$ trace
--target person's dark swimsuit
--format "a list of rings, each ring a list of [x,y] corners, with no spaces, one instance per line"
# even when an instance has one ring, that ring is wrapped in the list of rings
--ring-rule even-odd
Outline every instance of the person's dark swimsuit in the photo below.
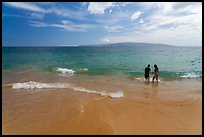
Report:
[[[148,78],[149,76],[149,72],[152,70],[148,67],[146,67],[145,70],[145,78]]]

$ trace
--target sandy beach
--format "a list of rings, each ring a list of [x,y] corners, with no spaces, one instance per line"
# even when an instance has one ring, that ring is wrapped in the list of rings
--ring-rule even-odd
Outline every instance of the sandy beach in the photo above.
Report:
[[[202,134],[202,80],[196,80],[190,79],[178,81],[161,81],[159,84],[145,83],[143,81],[127,79],[122,77],[118,78],[109,76],[89,79],[84,76],[81,80],[77,79],[70,80],[69,83],[75,83],[75,85],[89,89],[99,90],[106,87],[106,89],[112,90],[121,89],[124,91],[124,97],[118,98],[112,98],[108,96],[103,96],[96,94],[77,92],[71,89],[14,89],[8,84],[8,80],[3,82],[3,89],[2,97],[3,101],[2,134],[144,134]]]

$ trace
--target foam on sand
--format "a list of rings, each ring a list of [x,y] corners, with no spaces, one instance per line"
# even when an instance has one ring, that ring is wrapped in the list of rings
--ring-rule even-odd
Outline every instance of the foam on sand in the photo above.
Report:
[[[114,93],[108,92],[101,92],[100,94],[103,96],[109,96],[113,98],[119,98],[124,96],[124,94],[122,90],[120,90]]]
[[[97,93],[97,91],[93,90],[86,89],[81,87],[70,87],[75,91],[77,91],[91,93]]]
[[[15,89],[35,89],[50,88],[65,88],[69,86],[68,84],[52,83],[54,84],[40,83],[39,83],[32,81],[28,82],[22,83],[16,83],[12,84],[12,88]]]
[[[28,82],[20,83],[13,83],[12,86],[13,89],[35,89],[52,88],[56,88],[54,89],[61,88],[67,88],[71,89],[75,91],[90,93],[98,94],[104,96],[109,96],[113,98],[119,98],[124,96],[124,95],[123,91],[120,90],[116,92],[111,92],[101,91],[97,91],[89,89],[85,89],[87,88],[73,86],[69,84],[63,83],[40,83],[32,81]]]
[[[102,91],[98,91],[87,89],[80,87],[73,87],[72,89],[76,91],[79,91],[88,93],[92,93],[99,94],[103,96],[109,96],[113,98],[119,98],[124,96],[124,93],[120,90],[116,92],[110,92]]]
[[[137,80],[146,82],[144,77],[139,77],[135,79],[137,79]],[[153,82],[152,81],[153,78],[150,78],[149,81],[149,82]],[[158,78],[158,82],[161,82],[160,78],[159,80]],[[156,82],[156,79],[153,81]]]

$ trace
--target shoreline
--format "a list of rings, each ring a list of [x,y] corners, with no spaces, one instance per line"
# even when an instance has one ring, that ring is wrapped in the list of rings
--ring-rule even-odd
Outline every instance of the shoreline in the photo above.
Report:
[[[20,79],[23,75],[24,78],[25,74],[27,76],[31,75],[36,77],[37,76],[43,75],[45,77],[49,77],[49,75],[52,75],[52,77],[64,78],[79,77],[109,77],[107,76],[116,77],[121,77],[126,78],[132,80],[137,79],[141,81],[144,81],[144,72],[126,72],[118,71],[112,72],[114,71],[108,72],[95,72],[95,70],[90,70],[87,68],[73,68],[75,69],[69,68],[59,68],[61,67],[53,68],[46,69],[40,68],[35,67],[37,66],[27,65],[25,67],[8,70],[7,69],[3,70],[2,69],[2,74],[15,76],[19,76]],[[159,75],[159,80],[164,81],[178,81],[188,79],[202,79],[202,71],[187,71],[185,72],[161,71]],[[152,79],[153,78],[153,74],[150,74],[150,78]]]

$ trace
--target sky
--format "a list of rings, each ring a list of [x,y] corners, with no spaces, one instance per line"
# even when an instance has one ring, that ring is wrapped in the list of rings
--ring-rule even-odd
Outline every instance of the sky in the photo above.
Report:
[[[179,46],[202,46],[202,2],[3,2],[2,7],[2,46],[72,46],[94,44],[100,44],[124,42],[134,42],[155,43]]]

